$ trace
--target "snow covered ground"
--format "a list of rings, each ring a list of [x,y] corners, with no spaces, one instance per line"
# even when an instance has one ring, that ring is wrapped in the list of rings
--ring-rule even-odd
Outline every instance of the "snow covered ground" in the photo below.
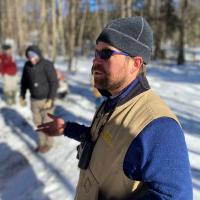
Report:
[[[77,142],[69,139],[63,136],[55,138],[54,144],[54,148],[45,154],[37,154],[32,151],[36,146],[38,138],[34,130],[31,113],[29,107],[28,94],[27,97],[28,105],[24,108],[20,107],[18,102],[16,106],[7,106],[2,99],[2,93],[0,89],[0,185],[0,200],[72,200],[75,192],[79,171],[77,167],[76,152]],[[190,158],[193,181],[194,195],[194,200],[200,199],[200,103],[200,66],[196,64],[188,64],[184,66],[178,66],[167,63],[154,62],[149,67],[148,77],[152,88],[158,92],[177,115],[182,124],[184,130]],[[70,90],[70,94],[66,97],[64,101],[57,100],[56,105],[55,114],[62,117],[67,120],[83,123],[89,125],[95,111],[94,98],[91,91],[90,82],[90,72],[92,59],[79,58],[76,63],[77,74],[71,73],[67,75]],[[57,61],[56,66],[64,70],[66,67],[65,63]],[[24,61],[18,61],[20,69]],[[21,75],[21,70],[19,70],[19,80]]]

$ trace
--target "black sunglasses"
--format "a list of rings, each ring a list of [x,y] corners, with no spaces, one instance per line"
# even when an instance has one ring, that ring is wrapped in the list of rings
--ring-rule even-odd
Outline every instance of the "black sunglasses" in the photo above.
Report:
[[[126,53],[114,50],[109,49],[105,49],[100,51],[96,50],[95,51],[95,58],[99,57],[100,58],[106,60],[108,60],[112,55],[117,54],[128,56],[130,56]]]

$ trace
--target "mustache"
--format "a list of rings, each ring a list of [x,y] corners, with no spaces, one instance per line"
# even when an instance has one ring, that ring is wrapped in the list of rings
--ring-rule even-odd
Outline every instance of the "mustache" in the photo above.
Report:
[[[106,73],[103,67],[99,64],[94,65],[93,63],[91,70],[92,75],[94,71],[98,71]]]

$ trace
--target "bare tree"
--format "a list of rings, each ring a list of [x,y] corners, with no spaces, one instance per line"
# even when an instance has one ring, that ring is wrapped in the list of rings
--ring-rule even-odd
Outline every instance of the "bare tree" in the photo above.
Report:
[[[188,10],[187,14],[189,19],[188,20],[186,27],[190,27],[191,28],[185,30],[187,31],[185,36],[186,42],[190,45],[194,47],[196,47],[200,45],[200,40],[199,42],[200,36],[200,25],[199,27],[200,21],[200,7],[199,2],[198,0],[194,0],[190,2],[190,8]]]
[[[149,19],[150,19],[154,32],[154,50],[153,55],[154,53],[154,59],[160,58],[162,54],[161,51],[161,43],[163,35],[163,23],[162,14],[160,11],[161,6],[161,2],[158,0],[145,0],[144,15]]]
[[[96,7],[95,11],[94,15],[95,13],[96,25],[96,33],[95,38],[97,36],[102,29],[103,27],[102,19],[99,10],[100,12],[101,4],[99,0],[95,0],[96,2]]]
[[[120,6],[121,16],[122,18],[127,17],[131,17],[132,16],[132,12],[133,10],[132,6],[134,2],[134,0],[120,0]]]
[[[132,15],[132,5],[134,1],[132,0],[127,0],[127,17],[131,17]]]
[[[41,33],[40,31],[41,35],[40,39],[41,39],[40,43],[41,45],[40,44],[43,53],[45,54],[45,53],[49,55],[47,56],[51,56],[49,54],[49,50],[48,43],[49,45],[48,29],[48,21],[47,8],[46,1],[40,1],[40,12],[41,18],[40,23],[41,29],[40,27]]]
[[[162,34],[163,33],[162,29],[162,25],[160,9],[160,2],[159,0],[155,0],[154,2],[153,0],[153,6],[154,10],[153,12],[154,14],[152,15],[155,21],[154,20],[155,28],[154,26],[155,31],[154,38],[155,36],[154,45],[155,45],[154,58],[156,59],[160,57],[161,50],[161,46]]]
[[[59,12],[58,19],[58,24],[59,36],[59,40],[61,48],[62,55],[65,56],[66,52],[65,45],[64,28],[64,21],[63,16],[64,18],[63,11],[63,2],[64,1],[60,0],[58,2],[58,14]]]
[[[122,18],[126,17],[126,0],[120,0],[120,4],[121,16]]]
[[[4,42],[2,41],[4,36],[3,31],[3,26],[4,22],[3,21],[4,17],[5,13],[4,15],[4,8],[3,10],[4,7],[4,3],[6,2],[0,1],[0,43]]]
[[[68,39],[69,45],[69,66],[68,64],[69,71],[72,71],[72,66],[74,57],[75,45],[76,29],[75,30],[76,26],[76,8],[77,4],[74,0],[70,0],[69,3],[69,14],[70,12],[69,18],[70,16],[69,23],[69,41]]]
[[[26,36],[25,34],[26,30],[25,25],[23,22],[23,12],[22,10],[24,9],[25,1],[23,0],[20,1],[20,3],[16,0],[14,0],[14,4],[16,9],[15,10],[16,22],[15,27],[16,25],[16,30],[18,30],[16,35],[16,39],[18,48],[18,52],[21,56],[23,54],[25,49],[24,42],[26,40]]]
[[[55,60],[56,56],[57,44],[57,32],[56,17],[56,2],[57,1],[53,0],[51,2],[51,9],[52,13],[51,11],[52,19],[52,41],[51,52],[51,56],[52,60]]]
[[[102,25],[103,27],[107,24],[108,20],[108,0],[104,0],[103,5],[103,14]]]
[[[179,32],[178,51],[177,63],[178,65],[183,64],[184,64],[185,60],[184,52],[185,36],[185,26],[187,23],[187,14],[185,13],[188,13],[189,4],[189,0],[183,0],[180,2],[179,15],[179,22],[178,26]]]
[[[13,31],[13,16],[14,18],[13,13],[14,13],[13,6],[9,6],[12,4],[11,0],[5,0],[4,9],[5,7],[5,20],[3,20],[4,24],[3,25],[4,29],[6,27],[4,34],[5,37],[3,38],[12,38],[13,34],[12,35]]]
[[[199,4],[199,0],[180,0],[176,2],[176,6],[174,6],[174,0],[144,0],[144,7],[139,9],[138,8],[135,0],[94,0],[94,7],[90,7],[91,5],[88,1],[72,0],[65,1],[61,0],[44,0],[40,1],[36,0],[5,0],[0,2],[0,39],[1,43],[7,38],[13,38],[18,46],[19,52],[23,51],[25,45],[30,42],[39,44],[43,52],[48,54],[54,60],[60,49],[61,54],[69,56],[69,70],[72,71],[72,63],[76,48],[76,44],[79,48],[84,48],[84,40],[89,40],[94,43],[96,38],[99,34],[104,26],[112,19],[120,17],[130,17],[133,15],[141,15],[145,16],[152,26],[154,31],[154,58],[163,58],[163,45],[168,40],[169,40],[178,46],[178,54],[177,63],[182,64],[184,61],[184,49],[185,43],[196,45],[200,43],[200,32],[199,23],[200,19],[199,12],[200,8]],[[95,5],[96,9],[94,10]]]
[[[78,41],[77,45],[79,48],[83,48],[83,38],[84,30],[86,22],[86,20],[89,9],[88,3],[85,3],[84,6],[83,12],[81,18],[80,25],[80,29],[78,35]]]

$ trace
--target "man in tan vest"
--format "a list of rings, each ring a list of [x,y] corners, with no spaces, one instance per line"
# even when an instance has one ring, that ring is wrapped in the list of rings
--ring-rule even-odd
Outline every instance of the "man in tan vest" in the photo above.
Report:
[[[91,127],[87,127],[71,122],[66,122],[61,118],[51,115],[48,116],[53,120],[51,122],[38,126],[38,130],[45,132],[48,136],[55,136],[64,135],[77,140],[81,142],[78,148],[78,154],[80,171],[80,175],[75,198],[77,200],[165,200],[192,200],[192,188],[189,159],[183,132],[179,122],[177,118],[168,107],[155,93],[150,87],[146,78],[145,68],[150,59],[153,41],[152,31],[146,20],[142,16],[128,18],[118,19],[112,21],[105,27],[96,40],[95,56],[92,69],[94,77],[94,86],[98,89],[101,94],[107,98],[102,104],[95,114]]]

